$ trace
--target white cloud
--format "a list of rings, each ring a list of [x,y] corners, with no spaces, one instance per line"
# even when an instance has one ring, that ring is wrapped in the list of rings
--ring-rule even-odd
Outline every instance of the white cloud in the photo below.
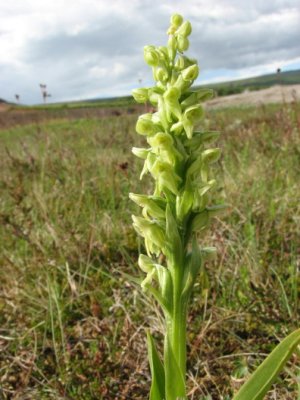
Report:
[[[164,44],[166,40],[165,33],[170,15],[175,12],[180,12],[193,23],[190,54],[198,59],[204,72],[210,72],[222,75],[222,70],[231,71],[232,75],[237,77],[246,74],[269,72],[277,65],[290,64],[300,56],[300,14],[298,0],[277,0],[269,1],[253,0],[249,2],[237,0],[190,0],[186,3],[179,0],[132,0],[128,2],[124,0],[56,0],[45,2],[38,0],[16,0],[12,2],[0,2],[0,96],[13,101],[15,92],[20,93],[23,102],[40,102],[39,82],[45,81],[53,95],[53,101],[59,101],[65,98],[99,97],[126,94],[136,85],[139,78],[151,84],[151,71],[144,65],[142,57],[142,47],[147,44]]]

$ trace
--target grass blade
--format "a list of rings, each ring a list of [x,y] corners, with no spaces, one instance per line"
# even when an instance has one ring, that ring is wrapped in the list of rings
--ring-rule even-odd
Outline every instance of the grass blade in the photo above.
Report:
[[[233,400],[262,400],[272,384],[300,343],[300,328],[292,333],[281,342],[275,348],[271,353],[256,370],[251,376],[249,380],[244,384],[235,396]]]

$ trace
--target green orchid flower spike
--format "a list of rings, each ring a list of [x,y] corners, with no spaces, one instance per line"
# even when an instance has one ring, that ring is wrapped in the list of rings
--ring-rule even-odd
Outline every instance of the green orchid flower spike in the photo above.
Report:
[[[186,387],[186,325],[188,304],[193,287],[205,261],[214,257],[215,248],[211,247],[202,248],[199,243],[201,236],[209,226],[212,219],[225,211],[226,205],[213,203],[213,196],[217,183],[213,176],[213,164],[217,162],[220,156],[220,148],[210,147],[220,134],[214,131],[199,131],[194,128],[204,116],[202,102],[214,96],[211,90],[195,90],[191,88],[199,73],[198,62],[182,54],[189,48],[189,36],[192,31],[191,24],[176,13],[171,18],[171,24],[168,30],[169,38],[167,46],[145,46],[144,51],[144,59],[152,69],[156,86],[148,88],[140,88],[133,91],[133,96],[138,103],[150,103],[158,110],[154,113],[146,113],[139,117],[136,126],[137,133],[145,137],[149,146],[145,148],[133,148],[133,153],[145,163],[140,178],[149,173],[154,179],[154,192],[150,195],[130,193],[130,197],[142,210],[142,216],[133,216],[133,225],[139,235],[144,238],[146,253],[140,255],[138,265],[146,275],[141,284],[143,291],[153,296],[161,307],[165,320],[165,330],[163,356],[158,355],[151,333],[148,331],[148,350],[152,381],[149,400],[187,400]],[[260,387],[253,388],[251,382],[236,399],[252,400],[262,398],[253,396],[253,392],[265,393],[271,380],[265,380],[268,374],[263,368],[258,374],[263,376]],[[282,347],[285,358],[290,353],[291,347],[287,345]],[[299,332],[291,338],[294,348],[300,336]],[[274,367],[271,374],[273,379],[278,371]],[[267,362],[267,366],[274,365],[273,361]],[[256,375],[252,381],[259,382]]]
[[[152,337],[148,332],[149,361],[153,377],[150,400],[165,400],[186,399],[185,377],[186,369],[186,328],[187,306],[193,286],[205,260],[214,252],[215,248],[201,249],[198,243],[198,237],[209,226],[210,220],[225,208],[221,205],[211,205],[211,196],[217,184],[212,176],[211,165],[217,161],[220,155],[219,148],[206,148],[218,138],[218,132],[195,131],[195,126],[203,116],[202,101],[212,97],[212,90],[202,90],[195,91],[190,88],[200,72],[197,62],[183,55],[189,46],[188,38],[192,30],[191,24],[179,15],[173,15],[168,33],[169,39],[166,47],[145,46],[144,51],[145,61],[152,69],[156,85],[150,88],[141,88],[133,91],[134,99],[140,103],[150,102],[158,110],[153,114],[147,113],[139,117],[136,126],[137,133],[146,137],[149,148],[133,149],[133,154],[145,160],[142,175],[150,173],[155,182],[153,195],[130,194],[130,198],[142,208],[142,217],[133,216],[134,228],[144,238],[147,255],[142,253],[139,258],[139,266],[146,276],[142,283],[142,288],[154,296],[162,308],[164,314],[166,330],[163,361],[157,353]],[[163,253],[165,261],[162,266],[160,260]]]

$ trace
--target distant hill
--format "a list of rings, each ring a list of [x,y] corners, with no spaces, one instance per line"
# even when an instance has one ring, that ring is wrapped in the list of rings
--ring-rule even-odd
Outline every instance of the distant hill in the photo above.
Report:
[[[289,85],[300,84],[300,68],[299,70],[285,71],[279,73],[275,73],[249,78],[210,84],[209,83],[197,85],[195,88],[207,87],[215,90],[217,96],[226,96],[232,94],[236,94],[244,92],[246,90],[252,91],[264,89],[277,85]],[[99,98],[95,99],[88,99],[83,102],[85,103],[101,103],[105,106],[118,106],[134,104],[133,96],[124,96],[122,97],[109,98],[103,99]]]
[[[198,87],[206,86],[215,90],[218,96],[222,96],[227,95],[241,93],[247,90],[256,90],[265,89],[275,85],[287,85],[300,84],[300,68],[299,70],[287,71],[276,73],[269,74],[256,77],[231,81],[224,82],[213,84],[199,85]]]
[[[299,70],[285,71],[278,73],[274,73],[245,79],[209,84],[211,83],[196,85],[194,89],[205,87],[214,89],[217,96],[224,96],[242,93],[246,91],[254,91],[269,88],[276,85],[291,85],[300,84],[300,68]],[[32,106],[30,108],[46,109],[61,108],[70,108],[107,107],[130,107],[137,104],[131,95],[125,96],[107,98],[97,98],[57,103],[43,104]],[[4,100],[0,99],[0,103],[8,103]]]

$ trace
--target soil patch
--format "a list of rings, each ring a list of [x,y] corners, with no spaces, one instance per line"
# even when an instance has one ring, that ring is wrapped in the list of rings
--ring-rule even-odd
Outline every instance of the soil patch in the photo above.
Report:
[[[298,85],[288,85],[283,86],[277,85],[267,89],[263,89],[258,91],[245,91],[244,93],[221,97],[216,98],[208,102],[207,105],[210,108],[215,108],[236,106],[245,105],[257,105],[273,103],[282,103],[286,102],[288,103],[300,100],[300,84]]]

